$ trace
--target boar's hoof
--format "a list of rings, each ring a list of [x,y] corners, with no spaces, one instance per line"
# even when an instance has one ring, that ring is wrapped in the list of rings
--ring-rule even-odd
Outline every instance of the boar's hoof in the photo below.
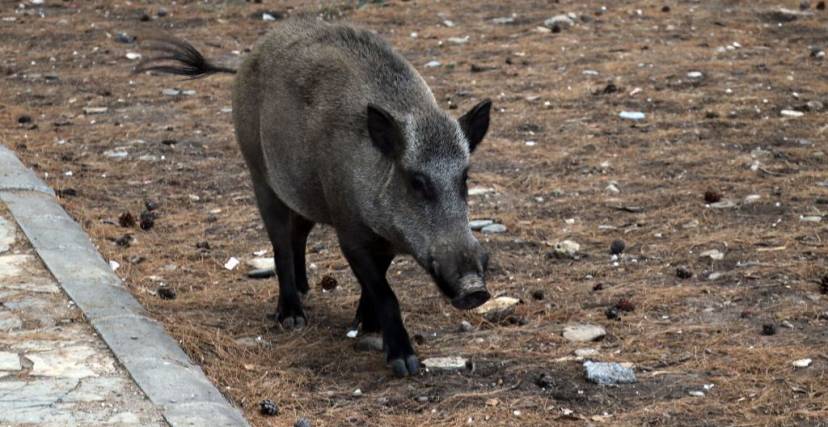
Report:
[[[420,365],[416,355],[411,355],[390,360],[390,365],[393,372],[396,377],[401,378],[409,375],[413,375],[417,373]]]
[[[303,317],[299,316],[289,316],[281,320],[282,327],[289,330],[294,329],[300,329],[304,327],[306,323],[306,321]]]

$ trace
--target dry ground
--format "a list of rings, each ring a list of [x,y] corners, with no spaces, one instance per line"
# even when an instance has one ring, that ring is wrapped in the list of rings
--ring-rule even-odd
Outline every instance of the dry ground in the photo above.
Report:
[[[811,55],[812,48],[828,48],[828,12],[811,7],[812,15],[790,20],[768,12],[779,7],[799,8],[796,1],[455,1],[397,0],[357,8],[354,1],[156,1],[46,0],[43,7],[2,0],[0,28],[0,139],[62,194],[62,204],[86,229],[138,297],[256,425],[290,425],[301,415],[321,425],[520,425],[582,424],[631,425],[824,425],[828,419],[828,297],[819,282],[828,272],[827,222],[806,222],[800,217],[823,216],[828,202],[827,115],[808,101],[828,102],[827,63]],[[312,292],[307,304],[311,326],[298,333],[281,332],[272,318],[277,290],[275,281],[246,279],[244,268],[228,271],[222,266],[230,256],[248,260],[256,250],[269,249],[227,113],[231,78],[223,75],[197,81],[129,74],[138,46],[114,41],[115,32],[168,31],[193,42],[210,56],[232,65],[273,24],[251,16],[261,11],[316,14],[368,26],[390,40],[424,75],[441,104],[457,113],[488,96],[497,104],[490,135],[475,155],[472,186],[496,188],[496,193],[472,197],[472,217],[494,218],[508,226],[508,233],[481,237],[494,256],[490,290],[523,299],[514,322],[491,324],[474,314],[454,311],[409,259],[397,260],[390,274],[420,356],[461,355],[475,362],[474,372],[391,379],[379,354],[356,352],[344,334],[355,310],[359,289],[327,228],[317,228],[311,236]],[[599,323],[609,330],[596,359],[635,363],[638,384],[605,388],[585,382],[580,362],[561,359],[580,347],[560,337],[564,325],[577,322]],[[147,199],[158,203],[158,219],[149,231],[117,225],[121,212],[140,214]],[[578,261],[549,258],[550,245],[564,238],[580,242],[583,255]],[[546,18],[566,11],[579,15],[575,26],[556,33],[537,30]],[[726,210],[707,207],[702,194],[715,189],[737,205]],[[604,311],[624,297],[636,306],[618,320],[607,319]],[[276,400],[283,414],[269,419],[258,414],[259,400]],[[628,247],[617,264],[610,260],[608,246],[622,238]],[[317,284],[324,274],[339,279],[340,288],[323,294]],[[156,293],[161,281],[177,291],[177,300],[161,300]],[[621,110],[646,112],[646,119],[637,123],[617,117]],[[171,97],[160,91],[172,87],[196,90],[196,95]],[[676,267],[685,265],[695,274],[690,280],[676,278]],[[118,161],[103,154],[119,146],[129,154]],[[699,257],[710,248],[725,253],[722,261]],[[812,357],[810,368],[794,370],[792,360]],[[477,327],[473,333],[457,331],[464,318]],[[779,326],[776,335],[761,335],[764,323]],[[782,117],[783,108],[806,112],[799,118]],[[85,107],[109,107],[105,114],[84,114]],[[541,373],[552,382],[545,390],[535,385]],[[127,233],[134,238],[127,248],[114,242]],[[495,24],[491,19],[514,15],[512,24]],[[704,398],[687,394],[713,384]],[[32,123],[17,124],[20,115],[31,115]],[[470,36],[464,45],[448,38]],[[620,193],[605,189],[613,180]],[[531,295],[543,289],[542,301]]]

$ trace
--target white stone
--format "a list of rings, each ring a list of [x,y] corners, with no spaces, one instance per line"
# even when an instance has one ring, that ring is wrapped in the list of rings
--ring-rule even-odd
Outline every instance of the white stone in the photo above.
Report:
[[[780,114],[785,117],[794,118],[798,118],[804,116],[804,113],[799,111],[793,110],[789,110],[785,109],[787,110],[781,110]]]
[[[812,363],[812,359],[808,358],[803,358],[805,359],[800,359],[792,362],[792,365],[797,368],[805,368],[809,367]]]
[[[555,244],[553,249],[555,254],[560,257],[576,258],[580,249],[580,244],[574,241],[570,240],[563,240]]]
[[[563,337],[570,341],[577,342],[587,342],[597,340],[605,336],[607,331],[602,327],[597,325],[581,324],[566,326],[563,332]]]
[[[558,15],[550,18],[544,21],[544,25],[549,28],[553,28],[558,27],[559,29],[563,29],[568,28],[574,25],[574,21],[569,16],[565,15]]]
[[[519,303],[519,299],[511,297],[502,296],[497,298],[491,299],[479,307],[475,308],[475,312],[482,315],[490,321],[497,321],[513,313],[516,305]]]
[[[692,71],[687,73],[687,77],[693,79],[700,79],[703,77],[703,73],[702,73],[698,71]]]
[[[479,187],[475,187],[468,190],[468,193],[470,196],[481,195],[495,192],[495,188]]]
[[[8,221],[4,218],[0,216],[0,254],[1,254],[9,250],[10,247],[14,244],[15,240],[15,230],[13,224]]]
[[[744,202],[747,204],[753,203],[761,199],[761,196],[757,194],[752,194],[745,197]]]
[[[234,257],[230,257],[224,265],[224,267],[228,270],[234,270],[239,264],[240,263],[238,259]]]
[[[487,234],[496,234],[503,233],[507,231],[507,227],[505,225],[501,224],[489,224],[491,225],[484,226],[481,230],[482,233]]]
[[[122,159],[128,157],[128,152],[125,150],[118,149],[115,149],[111,150],[107,150],[102,153],[105,157],[117,159]]]
[[[721,260],[724,258],[724,254],[720,251],[716,249],[712,249],[700,253],[701,258],[702,257],[708,257],[712,259],[713,260]]]
[[[457,44],[464,44],[468,42],[470,37],[467,35],[463,37],[449,37],[447,40],[452,43]]]
[[[702,391],[690,391],[687,393],[691,396],[698,397],[704,397],[705,395],[706,394]]]
[[[250,267],[256,269],[268,269],[272,270],[275,269],[275,263],[274,258],[270,257],[271,258],[265,257],[256,257],[258,258],[253,258],[246,261],[246,264]]]
[[[0,352],[0,371],[18,371],[22,369],[19,357],[17,353],[5,352]]]
[[[581,348],[575,350],[574,354],[578,357],[584,358],[587,357],[597,356],[600,352],[596,349],[590,348]]]
[[[439,61],[434,60],[427,62],[425,65],[425,67],[430,68],[435,68],[440,66],[441,64]]]
[[[423,360],[423,364],[428,371],[454,371],[466,369],[468,362],[465,358],[457,356],[453,356],[449,357],[434,357]]]
[[[469,222],[469,226],[471,230],[478,231],[482,229],[484,227],[490,225],[494,223],[494,221],[489,219],[481,219],[477,220],[473,220]]]
[[[822,217],[820,216],[800,216],[800,221],[805,222],[821,222]]]
[[[125,56],[126,56],[127,59],[132,60],[136,60],[141,58],[143,56],[139,53],[133,52],[127,52]]]
[[[84,113],[88,115],[101,114],[105,113],[109,110],[108,109],[107,107],[87,107],[83,109]]]
[[[633,120],[642,120],[646,117],[645,113],[641,112],[640,112],[623,111],[619,113],[619,117],[624,119]]]

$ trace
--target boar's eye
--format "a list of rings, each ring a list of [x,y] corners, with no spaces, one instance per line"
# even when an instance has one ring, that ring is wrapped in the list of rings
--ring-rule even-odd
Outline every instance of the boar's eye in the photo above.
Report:
[[[461,193],[461,197],[465,200],[467,199],[468,195],[468,169],[465,169],[461,178],[461,185],[460,189]]]
[[[411,175],[410,184],[415,193],[424,199],[429,200],[434,200],[435,196],[436,196],[430,181],[426,176],[420,173],[415,173]]]

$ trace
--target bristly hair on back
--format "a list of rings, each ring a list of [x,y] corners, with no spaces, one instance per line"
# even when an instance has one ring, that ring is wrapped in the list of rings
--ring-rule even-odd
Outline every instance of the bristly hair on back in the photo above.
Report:
[[[143,60],[134,68],[133,73],[139,73],[147,71],[154,71],[167,74],[186,76],[193,80],[217,73],[226,73],[235,74],[236,70],[225,67],[217,66],[208,61],[197,49],[187,42],[168,35],[161,36],[150,36],[142,38],[142,47],[151,52],[155,51],[156,55]]]

